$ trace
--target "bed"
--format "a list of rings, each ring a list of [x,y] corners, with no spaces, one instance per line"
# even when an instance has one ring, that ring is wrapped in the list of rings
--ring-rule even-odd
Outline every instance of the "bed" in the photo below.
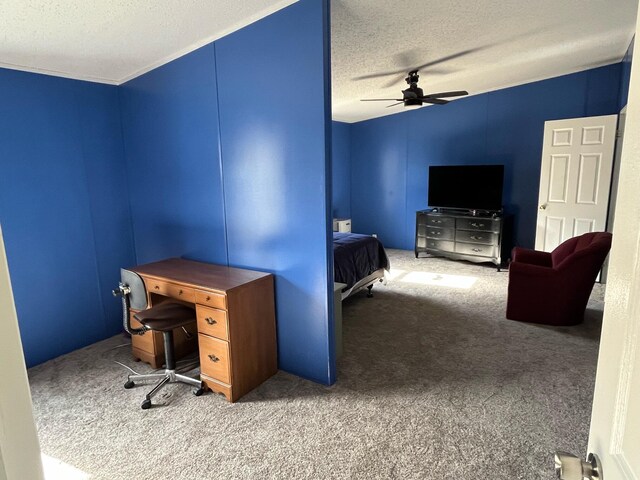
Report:
[[[384,272],[390,268],[389,260],[382,244],[376,237],[360,234],[333,232],[334,252],[334,281],[340,283],[347,284],[342,290],[342,300],[363,289],[368,288],[370,297],[374,282],[384,280]]]

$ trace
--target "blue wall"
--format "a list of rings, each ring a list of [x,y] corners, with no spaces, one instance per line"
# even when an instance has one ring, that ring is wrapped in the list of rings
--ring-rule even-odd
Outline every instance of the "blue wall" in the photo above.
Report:
[[[115,266],[133,263],[133,249],[117,93],[116,87],[0,69],[0,214],[26,362],[30,366],[110,336],[121,330],[120,305],[111,298],[110,289],[117,285],[119,273]]]
[[[415,211],[427,208],[428,165],[497,163],[505,165],[504,203],[506,211],[515,215],[515,243],[527,247],[533,247],[534,241],[544,121],[558,119],[618,113],[619,90],[622,65],[616,64],[595,69],[456,100],[444,107],[433,106],[351,125],[351,145],[352,191],[351,214],[354,231],[365,233],[377,233],[386,247],[413,249],[415,230]]]
[[[350,150],[350,124],[333,121],[332,124],[332,214],[334,218],[351,218],[351,173]]]
[[[304,0],[215,42],[216,53],[227,236],[230,265],[271,271],[276,274],[276,300],[279,364],[282,369],[319,382],[332,383],[335,373],[329,341],[332,337],[329,295],[330,263],[327,247],[330,233],[328,188],[331,180],[327,175],[330,160],[327,150],[330,132],[329,64],[326,57],[328,28],[325,2],[318,0]],[[251,91],[239,96],[240,76],[251,79]],[[292,89],[304,85],[305,101],[292,94]]]
[[[323,0],[304,0],[122,86],[121,100],[137,257],[139,264],[169,256],[179,256],[275,273],[279,368],[325,384],[335,380],[332,321],[329,283],[332,283],[329,234],[330,151],[330,136],[328,38],[328,6]],[[293,83],[305,86],[305,102],[291,94]]]
[[[124,84],[120,89],[120,94],[131,203],[131,212],[135,237],[136,261],[140,264],[176,256],[214,263],[227,263],[227,257],[219,148],[216,73],[213,45],[208,45]]]
[[[632,39],[623,59],[621,63],[621,67],[619,99],[618,106],[619,110],[626,106],[628,99],[629,87],[631,71],[631,66],[633,58],[634,42],[635,38]]]

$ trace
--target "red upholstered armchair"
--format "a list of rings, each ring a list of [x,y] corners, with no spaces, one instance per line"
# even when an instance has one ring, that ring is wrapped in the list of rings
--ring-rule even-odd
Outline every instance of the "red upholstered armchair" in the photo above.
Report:
[[[512,261],[509,267],[508,299],[506,317],[512,320],[553,325],[574,325],[582,322],[587,303],[599,271],[610,249],[612,236],[609,232],[592,232],[567,240],[561,244],[551,253],[515,247],[512,252]]]

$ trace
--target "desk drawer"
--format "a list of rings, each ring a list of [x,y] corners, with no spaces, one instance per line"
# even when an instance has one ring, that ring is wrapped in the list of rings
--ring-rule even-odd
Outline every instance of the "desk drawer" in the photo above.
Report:
[[[228,332],[227,311],[196,305],[197,327],[199,333],[209,335],[224,340],[228,340]]]
[[[207,335],[199,334],[200,361],[201,373],[212,378],[228,384],[231,383],[229,364],[229,346],[227,342]]]
[[[141,335],[134,335],[131,337],[132,345],[137,348],[146,352],[151,353],[155,353],[154,340],[154,332],[148,331]],[[141,328],[142,324],[135,319],[134,314],[138,312],[131,311],[130,316],[130,322],[132,329]]]
[[[209,306],[215,308],[225,310],[227,309],[226,300],[226,295],[217,293],[198,290],[195,290],[196,303]]]
[[[195,303],[195,293],[194,289],[184,286],[147,278],[145,282],[148,292],[150,293],[162,295],[181,300],[191,303]]]

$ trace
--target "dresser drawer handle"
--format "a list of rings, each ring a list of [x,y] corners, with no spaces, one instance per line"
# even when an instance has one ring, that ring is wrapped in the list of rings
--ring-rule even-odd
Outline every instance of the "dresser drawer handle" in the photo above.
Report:
[[[183,294],[183,290],[181,290],[183,289],[179,290],[179,295],[182,295]]]
[[[210,361],[214,362],[214,363],[219,361],[220,359],[216,356],[212,354],[208,354],[208,359],[209,357]]]
[[[471,222],[471,226],[476,228],[480,228],[486,226],[482,223],[477,223],[473,222],[472,224]]]
[[[437,232],[433,231],[429,233],[432,235],[441,235],[441,232]]]
[[[217,323],[217,321],[211,317],[206,317],[205,320],[209,325],[213,325]]]
[[[209,296],[208,296],[206,297],[206,301],[208,301],[212,298]]]
[[[472,251],[477,252],[482,252],[482,249],[477,248],[473,248]]]
[[[485,237],[479,236],[475,236],[474,235],[470,236],[471,239],[476,240],[481,240]]]
[[[154,289],[155,288],[157,290],[161,289],[160,288],[159,285],[155,285]]]
[[[440,220],[432,220],[432,223],[439,224],[443,222]]]

